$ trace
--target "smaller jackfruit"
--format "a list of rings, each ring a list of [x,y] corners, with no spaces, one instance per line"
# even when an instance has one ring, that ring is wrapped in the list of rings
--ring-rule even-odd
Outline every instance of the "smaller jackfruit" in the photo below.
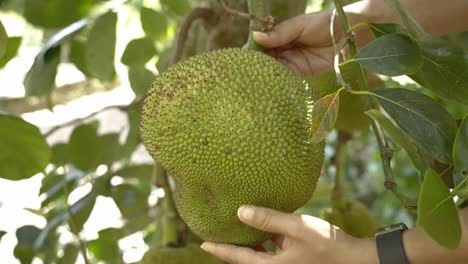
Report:
[[[206,252],[201,249],[198,244],[190,244],[185,247],[178,248],[162,247],[153,247],[148,250],[143,257],[140,264],[223,264],[223,262]]]
[[[353,200],[351,201],[347,201],[344,208],[328,208],[324,209],[319,213],[319,217],[328,222],[338,227],[348,234],[352,236],[361,238],[368,237],[373,237],[375,233],[380,227],[380,225],[377,220],[372,214],[367,207],[357,200]]]

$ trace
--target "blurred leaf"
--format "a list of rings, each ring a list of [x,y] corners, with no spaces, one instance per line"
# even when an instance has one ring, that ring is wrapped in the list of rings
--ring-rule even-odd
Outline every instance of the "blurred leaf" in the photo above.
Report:
[[[7,232],[3,231],[0,230],[0,242],[2,238]]]
[[[417,73],[416,72],[422,67],[423,61],[419,47],[412,39],[407,36],[399,34],[389,34],[376,39],[362,49],[355,55],[354,59],[363,66],[372,71],[383,75],[394,76]]]
[[[140,113],[141,109],[139,108],[134,108],[127,112],[127,116],[129,125],[129,129],[127,137],[125,143],[122,147],[122,152],[124,156],[125,157],[129,158],[132,154],[141,141],[140,136],[139,126],[140,120]]]
[[[92,192],[87,194],[87,195],[76,202],[77,204],[81,202],[81,201],[85,201],[90,200],[85,205],[75,212],[72,212],[72,214],[69,220],[69,224],[70,228],[73,233],[77,234],[82,230],[83,226],[88,219],[94,207],[96,200],[96,194],[91,191]]]
[[[114,79],[115,75],[115,69],[114,64],[116,40],[116,31],[117,15],[113,12],[108,12],[96,19],[89,33],[85,49],[85,56],[86,68],[92,76],[102,81],[110,81]]]
[[[338,89],[338,85],[336,77],[336,73],[333,71],[329,71],[318,75],[314,75],[304,76],[305,81],[311,86],[311,90],[315,93],[316,93],[315,98],[321,98],[336,91]]]
[[[128,76],[129,74],[129,80],[132,89],[136,95],[137,96],[144,96],[150,87],[155,78],[155,76],[152,72],[147,69],[146,69],[144,65],[134,65],[129,68]]]
[[[8,39],[8,43],[6,47],[6,50],[4,55],[0,57],[0,68],[3,68],[10,60],[16,56],[17,52],[22,40],[22,37],[14,36],[16,37],[9,37]]]
[[[14,256],[20,260],[21,264],[30,264],[34,258],[35,252],[33,246],[35,241],[39,235],[41,231],[40,229],[34,226],[26,225],[21,227],[16,230],[16,235],[18,243],[14,249]]]
[[[75,39],[71,41],[70,50],[70,59],[75,65],[84,75],[89,77],[90,76],[89,72],[87,68],[85,56],[86,52],[85,51],[86,47],[86,43],[87,42]]]
[[[457,192],[457,196],[458,196],[463,199],[468,199],[468,185],[466,185],[465,188]]]
[[[122,184],[113,187],[111,195],[120,211],[124,217],[129,218],[133,217],[139,214],[145,213],[148,207],[147,197],[144,193],[135,187],[131,185],[126,184]]]
[[[156,64],[156,67],[159,73],[164,72],[169,66],[170,62],[173,52],[173,48],[172,46],[167,48],[158,54],[158,60]]]
[[[166,6],[170,9],[175,13],[181,16],[185,15],[191,8],[190,2],[187,0],[161,0],[161,3]]]
[[[148,180],[152,178],[153,169],[153,165],[151,164],[141,164],[137,165],[134,165],[125,167],[121,169],[114,173],[114,175],[119,176],[125,178],[134,178],[139,179],[144,178]]]
[[[461,225],[455,204],[450,194],[448,189],[438,174],[430,168],[426,173],[421,188],[418,204],[418,216],[417,225],[421,227],[431,238],[442,246],[453,250],[457,248],[461,239]]]
[[[57,46],[46,50],[42,50],[36,57],[33,64],[27,73],[25,77],[23,82],[25,87],[26,95],[29,96],[39,96],[46,95],[50,94],[55,87],[55,80],[57,72],[57,68],[60,62],[61,46]]]
[[[373,33],[376,38],[381,37],[385,35],[397,33],[397,34],[408,35],[408,33],[406,29],[399,24],[388,23],[384,23],[376,24],[372,23],[370,27]]]
[[[424,158],[414,141],[403,131],[397,127],[388,119],[381,113],[375,109],[371,109],[365,113],[369,116],[379,123],[379,124],[390,137],[394,143],[403,148],[408,154],[413,164],[421,173],[425,173],[425,172],[430,166]]]
[[[75,244],[71,243],[69,243],[65,245],[63,251],[63,255],[57,262],[57,264],[71,264],[76,263],[79,251],[79,246]]]
[[[69,190],[73,190],[79,180],[87,175],[80,170],[71,168],[68,173],[66,177],[62,174],[56,172],[52,172],[48,174],[44,177],[42,181],[42,185],[40,189],[40,194],[45,194],[45,199],[41,202],[41,207],[45,207],[50,203],[60,198],[62,198],[65,202],[65,189]]]
[[[97,133],[98,125],[100,125],[96,122],[87,124],[81,125],[75,128],[72,133],[70,138],[69,145],[68,149],[69,149],[68,155],[71,163],[75,165],[79,169],[85,171],[92,171],[96,169],[99,164],[100,159],[101,155],[99,143],[99,137]]]
[[[63,165],[67,163],[69,158],[68,157],[68,145],[64,143],[59,143],[51,147],[52,152],[51,163],[56,165],[59,166]]]
[[[0,114],[0,178],[11,180],[20,180],[28,178],[44,170],[48,163],[51,157],[51,151],[46,141],[40,132],[38,128],[17,117]]]
[[[56,0],[39,1],[37,0],[24,0],[24,17],[31,23],[39,27],[52,28],[60,28],[66,26],[79,19],[87,15],[92,6],[94,0],[76,0],[72,1]]]
[[[5,55],[8,44],[8,36],[6,31],[0,19],[0,58],[4,56]]]
[[[141,25],[146,35],[152,39],[157,41],[162,39],[166,36],[167,32],[168,23],[166,15],[160,12],[158,12],[150,8],[142,7],[140,15],[140,19]]]
[[[458,130],[454,143],[453,157],[455,170],[456,172],[460,173],[463,171],[468,171],[468,114],[463,120]]]
[[[433,37],[419,42],[424,62],[423,66],[420,71],[410,76],[415,81],[425,88],[430,90],[441,96],[464,104],[468,104],[468,51],[461,48],[457,47],[442,39]]]
[[[102,154],[100,158],[100,163],[102,164],[111,165],[122,157],[121,148],[119,141],[120,134],[118,133],[109,133],[111,134],[106,134],[99,137],[99,144],[100,152],[102,152]]]
[[[89,242],[88,247],[93,254],[97,258],[108,262],[109,263],[122,263],[122,254],[120,251],[118,244],[119,239],[125,236],[124,230],[117,228],[109,228],[99,231],[99,235],[98,239]]]
[[[429,97],[421,93],[406,89],[398,88],[390,88],[371,91],[370,93],[374,95],[385,110],[404,131],[433,156],[437,160],[450,164],[452,161],[452,147],[456,132],[456,123],[449,113],[439,104]]]
[[[339,94],[342,89],[339,90],[320,99],[314,104],[312,115],[311,140],[313,143],[317,143],[325,139],[329,132],[333,130],[338,115],[339,105]]]
[[[130,41],[127,45],[123,55],[122,54],[121,62],[127,66],[131,66],[137,64],[144,64],[152,58],[156,54],[156,50],[153,44],[153,41],[149,38],[140,38],[138,39],[134,39]]]

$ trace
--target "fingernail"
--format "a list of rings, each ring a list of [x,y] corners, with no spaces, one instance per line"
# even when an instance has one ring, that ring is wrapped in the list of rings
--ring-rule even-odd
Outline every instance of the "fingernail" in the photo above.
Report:
[[[213,246],[213,243],[207,242],[205,242],[200,245],[201,249],[205,251],[209,251]]]
[[[242,220],[249,221],[253,219],[254,217],[254,212],[253,208],[246,206],[241,206],[238,210],[238,217],[242,219]]]

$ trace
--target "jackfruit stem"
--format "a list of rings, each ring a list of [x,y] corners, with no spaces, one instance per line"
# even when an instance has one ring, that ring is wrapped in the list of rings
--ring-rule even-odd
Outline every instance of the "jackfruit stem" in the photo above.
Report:
[[[267,1],[263,0],[248,0],[248,5],[249,13],[255,16],[256,17],[260,17],[262,18],[269,17],[271,18],[268,6]],[[263,51],[263,47],[258,44],[254,39],[253,36],[253,32],[256,30],[257,24],[255,20],[251,20],[250,24],[250,28],[249,35],[247,43],[247,48],[250,49],[254,50]]]
[[[389,190],[398,198],[405,208],[412,209],[416,208],[416,201],[414,201],[401,191],[396,183],[391,166],[390,159],[385,153],[387,153],[388,143],[382,132],[380,130],[375,120],[371,120],[371,126],[375,134],[378,145],[382,163],[385,181],[384,186]],[[349,31],[350,27],[343,8],[343,4],[341,0],[334,0],[335,7],[345,34],[350,53],[353,58],[356,55],[357,51],[356,45],[354,39],[354,33]],[[361,66],[357,65],[359,70],[358,87],[359,91],[368,91],[367,83],[365,80],[365,76]],[[366,108],[369,109],[379,109],[379,105],[375,99],[365,96],[368,102]]]
[[[163,224],[163,240],[162,242],[164,246],[179,246],[179,231],[178,227],[181,222],[181,219],[177,211],[173,197],[172,189],[169,184],[168,176],[167,171],[158,163],[160,162],[155,162],[153,169],[155,180],[156,186],[163,189],[165,194],[163,200],[164,213]]]

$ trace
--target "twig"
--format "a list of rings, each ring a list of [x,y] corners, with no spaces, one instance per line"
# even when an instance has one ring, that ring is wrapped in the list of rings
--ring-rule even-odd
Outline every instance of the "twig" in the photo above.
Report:
[[[229,6],[228,0],[219,0],[226,11],[226,12],[230,14],[246,20],[254,21],[260,25],[261,25],[260,30],[265,31],[271,31],[275,25],[275,21],[274,17],[270,16],[260,16],[252,12],[251,13],[247,13],[239,11],[234,9]]]
[[[382,163],[385,180],[384,187],[393,192],[396,197],[400,200],[405,208],[412,209],[416,208],[416,203],[409,198],[398,188],[391,166],[391,157],[386,150],[390,148],[385,144],[386,140],[375,121],[371,119],[371,126],[375,134],[378,145]],[[343,5],[341,0],[334,0],[335,6],[343,28],[343,30],[346,36],[351,56],[355,56],[357,50],[353,35],[350,34],[349,29],[350,27],[346,16],[344,12]],[[367,85],[362,67],[358,64],[359,71],[358,86],[360,91],[368,91]],[[367,108],[378,108],[378,103],[367,97],[368,103]]]
[[[204,8],[198,7],[200,8],[195,8],[187,15],[182,23],[181,28],[177,36],[175,52],[171,60],[171,64],[177,63],[182,57],[183,52],[188,36],[191,25],[198,19],[203,19],[204,22],[209,25],[217,23],[217,16],[213,9],[209,8]]]
[[[77,226],[73,218],[73,214],[67,200],[69,195],[70,195],[70,192],[68,188],[67,183],[65,183],[64,187],[65,197],[65,202],[66,210],[70,216],[68,220],[68,224],[71,232],[75,237],[77,240],[80,246],[80,250],[84,260],[85,264],[90,264],[90,262],[87,255],[87,247],[85,243],[81,238],[79,234],[73,232],[71,229],[75,229],[78,227]],[[66,181],[66,177],[68,174],[65,166],[63,166],[64,170],[65,170],[64,179]]]
[[[88,115],[87,116],[75,119],[62,124],[54,127],[44,134],[45,137],[48,137],[59,130],[65,127],[72,125],[78,124],[100,113],[108,110],[115,109],[122,111],[127,111],[135,106],[139,105],[143,100],[143,98],[137,98],[131,103],[127,105],[113,105],[105,107]]]

